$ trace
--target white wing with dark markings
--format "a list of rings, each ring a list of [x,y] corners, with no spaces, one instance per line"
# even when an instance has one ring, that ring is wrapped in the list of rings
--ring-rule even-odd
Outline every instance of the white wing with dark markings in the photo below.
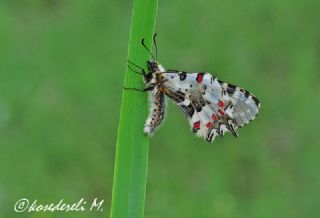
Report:
[[[217,135],[223,136],[227,132],[229,132],[235,136],[237,136],[236,130],[254,119],[258,112],[260,105],[258,99],[248,91],[231,84],[225,83],[219,80],[208,73],[190,73],[174,71],[161,73],[161,75],[164,79],[161,85],[163,86],[163,92],[179,106],[187,116],[190,124],[194,133],[210,142],[212,142]]]

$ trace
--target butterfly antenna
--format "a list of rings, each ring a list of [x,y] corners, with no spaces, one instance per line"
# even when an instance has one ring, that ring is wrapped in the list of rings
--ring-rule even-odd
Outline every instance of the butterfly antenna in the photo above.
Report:
[[[158,53],[156,39],[157,33],[155,33],[153,37],[153,40],[155,48],[156,56],[156,61],[158,58],[158,54],[157,56]]]
[[[157,60],[154,58],[154,55],[152,53],[145,44],[144,41],[144,37],[141,42],[141,43],[145,49],[149,52],[153,59],[153,60]]]

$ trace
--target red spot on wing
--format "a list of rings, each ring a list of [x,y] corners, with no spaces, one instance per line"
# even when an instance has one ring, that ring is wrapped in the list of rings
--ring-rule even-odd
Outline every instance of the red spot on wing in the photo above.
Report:
[[[210,128],[212,125],[211,121],[210,123],[209,121],[206,125],[207,128]]]
[[[219,119],[217,115],[216,114],[212,114],[212,118],[215,122],[216,121]]]
[[[196,78],[196,79],[198,83],[202,83],[203,79],[203,75],[205,74],[201,73],[198,73],[197,77]]]
[[[200,129],[200,121],[198,121],[194,123],[193,126],[194,129]]]
[[[223,112],[220,108],[218,111],[221,115],[224,115],[225,114],[224,111]]]
[[[224,106],[224,102],[220,100],[219,100],[218,104],[217,102],[218,107],[223,107]]]

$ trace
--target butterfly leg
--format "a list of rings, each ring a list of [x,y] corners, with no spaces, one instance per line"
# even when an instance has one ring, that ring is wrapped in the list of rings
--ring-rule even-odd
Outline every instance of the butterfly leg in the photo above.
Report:
[[[122,87],[126,90],[130,90],[142,92],[150,91],[154,89],[154,87],[147,87],[143,89],[136,88],[126,87]]]
[[[144,69],[145,68],[143,68],[129,60],[127,60],[128,62],[129,63],[128,66],[129,69],[135,73],[137,73],[137,74],[145,76],[146,74],[146,73]],[[141,70],[141,72],[138,71],[133,69],[129,64],[130,64],[131,64],[137,68]]]
[[[141,75],[145,76],[146,73],[145,72],[142,68],[142,71],[140,72],[135,70],[129,65],[128,64],[128,68],[135,73]]]

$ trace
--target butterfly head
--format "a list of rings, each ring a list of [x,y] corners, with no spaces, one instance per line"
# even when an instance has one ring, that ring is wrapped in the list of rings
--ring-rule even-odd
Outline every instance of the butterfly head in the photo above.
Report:
[[[148,68],[148,72],[145,76],[145,78],[144,76],[146,82],[148,83],[152,82],[152,80],[156,78],[155,74],[162,72],[164,72],[164,69],[161,64],[160,65],[157,61],[153,60],[148,60],[147,63]]]
[[[149,72],[150,73],[154,73],[163,72],[164,70],[161,64],[160,65],[157,61],[153,60],[148,60],[147,63],[148,68]]]

